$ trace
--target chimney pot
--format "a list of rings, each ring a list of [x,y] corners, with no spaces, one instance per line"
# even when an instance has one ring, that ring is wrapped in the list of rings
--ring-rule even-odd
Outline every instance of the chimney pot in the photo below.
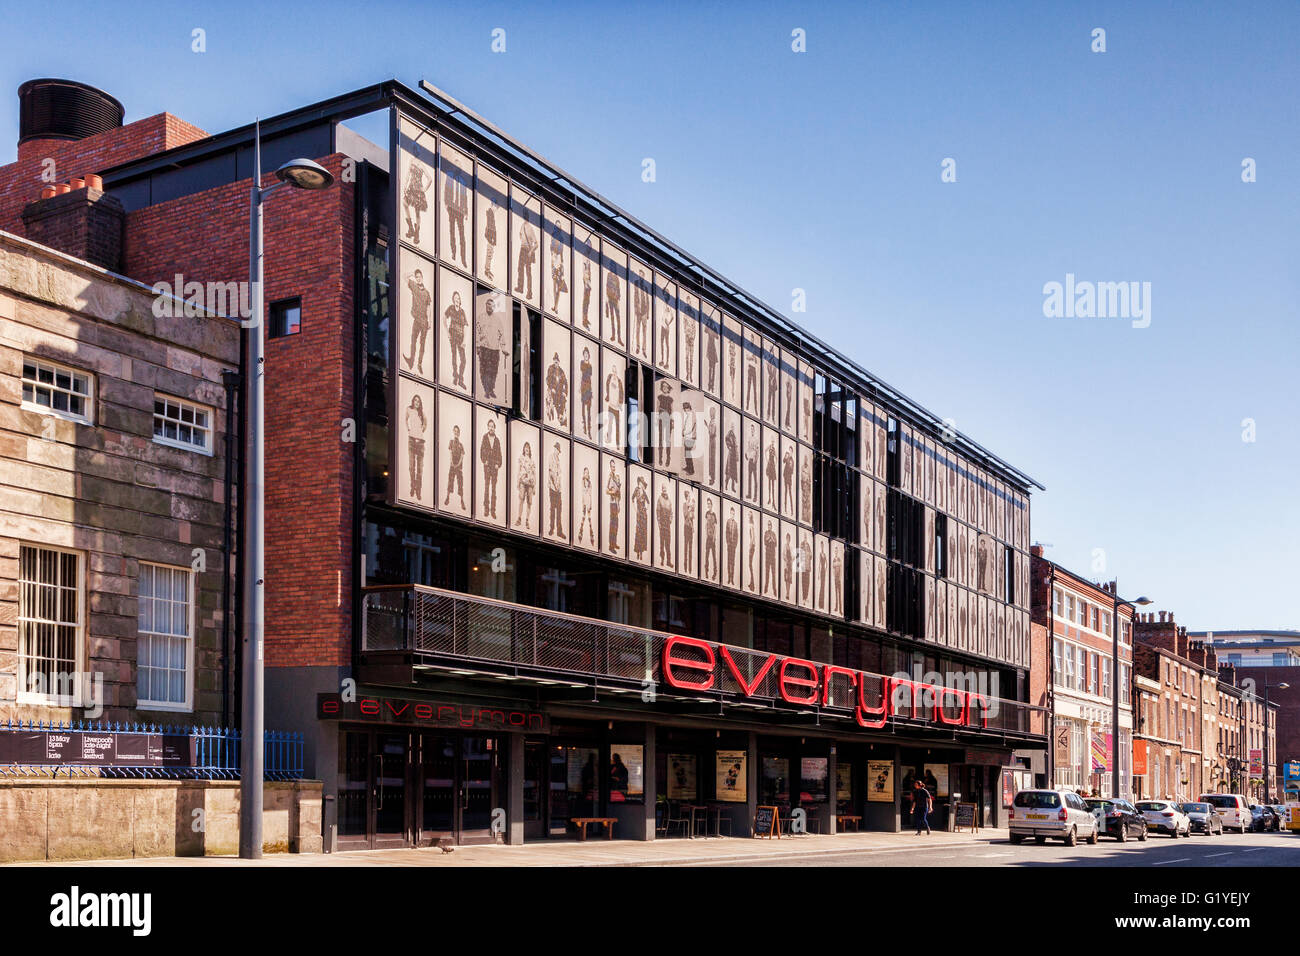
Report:
[[[55,185],[55,195],[62,195],[71,191],[69,184],[65,183],[60,183]]]
[[[55,185],[47,185],[42,188],[40,196],[41,199],[46,199],[51,198],[56,194]]]
[[[98,174],[90,174],[85,177],[86,187],[101,191],[103,190],[103,178]]]
[[[70,187],[71,191],[76,191],[86,187],[85,181],[83,177],[73,177],[70,182]]]

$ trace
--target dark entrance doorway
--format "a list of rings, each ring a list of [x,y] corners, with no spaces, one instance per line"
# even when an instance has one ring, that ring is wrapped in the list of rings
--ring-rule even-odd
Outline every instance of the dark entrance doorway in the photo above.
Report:
[[[339,849],[377,848],[432,844],[444,839],[457,844],[493,842],[493,811],[504,806],[500,737],[367,728],[343,730],[340,751],[338,829]]]

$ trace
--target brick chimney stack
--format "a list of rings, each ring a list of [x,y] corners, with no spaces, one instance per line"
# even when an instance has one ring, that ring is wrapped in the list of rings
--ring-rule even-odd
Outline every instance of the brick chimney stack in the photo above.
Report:
[[[22,217],[27,238],[75,258],[84,260],[113,272],[122,272],[123,237],[126,217],[123,205],[117,198],[104,192],[99,176],[89,176],[51,189],[47,187],[42,197],[24,206]]]

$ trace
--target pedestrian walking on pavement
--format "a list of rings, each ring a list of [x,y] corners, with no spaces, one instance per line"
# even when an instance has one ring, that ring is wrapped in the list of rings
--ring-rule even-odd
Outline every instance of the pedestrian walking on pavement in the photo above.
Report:
[[[918,778],[915,782],[913,792],[913,811],[916,830],[916,835],[920,835],[923,828],[928,836],[932,832],[927,818],[932,809],[932,796],[925,786],[923,780]]]

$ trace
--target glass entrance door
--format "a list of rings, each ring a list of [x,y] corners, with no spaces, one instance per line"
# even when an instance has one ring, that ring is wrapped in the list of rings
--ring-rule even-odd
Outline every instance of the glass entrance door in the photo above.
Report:
[[[492,819],[494,810],[504,805],[500,774],[500,738],[423,733],[417,734],[419,751],[419,843],[425,845],[447,840],[458,843],[493,842]]]
[[[375,737],[374,762],[374,844],[375,848],[407,845],[409,830],[407,814],[407,803],[409,752],[411,734],[403,732],[376,732]]]
[[[337,825],[339,849],[363,849],[407,845],[413,825],[408,814],[410,780],[409,776],[411,733],[364,730],[345,730],[341,736],[339,754]]]

